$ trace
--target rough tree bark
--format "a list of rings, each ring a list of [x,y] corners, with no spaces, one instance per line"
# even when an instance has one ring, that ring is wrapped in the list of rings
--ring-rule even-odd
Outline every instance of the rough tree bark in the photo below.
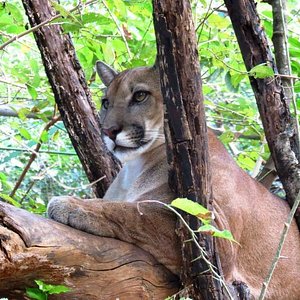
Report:
[[[279,78],[272,78],[258,79],[253,77],[249,77],[256,99],[267,140],[279,177],[283,184],[289,204],[292,207],[300,189],[300,175],[299,152],[296,129],[285,99],[285,94]],[[258,64],[266,63],[273,68],[276,74],[276,66],[269,47],[266,36],[260,22],[256,9],[256,3],[252,0],[224,0],[241,50],[246,67],[248,71]],[[300,209],[299,206],[295,216],[299,229],[300,227]]]
[[[272,6],[273,20],[273,33],[272,40],[273,44],[276,63],[278,70],[279,74],[284,75],[291,75],[289,58],[287,46],[286,41],[286,34],[285,29],[287,28],[286,13],[286,0],[265,0]],[[277,177],[277,173],[275,167],[272,157],[270,156],[264,167],[262,171],[259,175],[259,181],[263,184],[268,188],[270,188],[272,183],[275,179]],[[281,81],[285,94],[286,100],[289,106],[293,99],[293,83],[291,78],[285,77],[281,77]]]
[[[291,75],[290,64],[287,46],[286,41],[286,36],[287,32],[284,31],[287,26],[286,13],[286,0],[269,0],[269,2],[272,6],[273,20],[273,34],[272,39],[273,43],[276,62],[279,74],[284,75]],[[293,97],[293,87],[292,89],[293,84],[292,79],[286,77],[282,77],[281,80],[282,85],[285,92],[286,100],[289,105],[292,101]]]
[[[74,147],[81,161],[88,178],[91,183],[104,177],[102,180],[94,184],[94,189],[96,196],[101,198],[116,174],[118,169],[115,159],[105,151],[105,147],[101,139],[98,118],[91,100],[91,96],[81,67],[76,57],[75,50],[72,44],[70,36],[63,33],[61,26],[50,24],[42,27],[34,32],[35,39],[40,50],[45,70],[54,93],[55,99],[64,123]],[[52,18],[56,13],[48,0],[22,0],[23,4],[30,23],[32,27]]]
[[[133,299],[163,299],[177,292],[179,284],[175,276],[150,255],[134,245],[122,242],[118,240],[94,236],[30,213],[7,204],[0,202],[0,298],[5,297],[9,299],[20,300],[28,299],[25,295],[25,288],[36,286],[33,280],[40,279],[47,283],[58,284],[63,284],[71,288],[71,292],[58,295],[52,295],[51,299],[61,300],[66,299],[90,300]]]
[[[200,71],[194,27],[192,20],[191,9],[189,0],[179,1],[169,0],[163,1],[153,0],[154,12],[154,24],[156,35],[162,92],[166,106],[166,120],[165,129],[168,151],[168,158],[171,169],[169,176],[169,185],[179,197],[186,197],[210,208],[212,204],[212,191],[210,179],[207,132],[203,102]],[[196,299],[223,299],[223,294],[220,282],[213,277],[203,259],[194,259],[200,256],[199,249],[191,242],[184,242],[191,238],[183,224],[179,224],[178,232],[182,242],[183,260],[184,265],[181,279],[186,289],[184,295]],[[200,235],[199,239],[200,243],[205,250],[210,261],[220,268],[219,262],[214,247],[213,238]],[[185,219],[191,228],[196,229],[201,225],[197,218],[184,214]]]

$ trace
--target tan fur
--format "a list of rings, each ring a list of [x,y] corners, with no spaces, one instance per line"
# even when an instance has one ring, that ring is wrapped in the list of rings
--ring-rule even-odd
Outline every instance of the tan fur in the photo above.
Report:
[[[163,101],[159,86],[159,77],[156,68],[140,68],[127,71],[119,74],[100,62],[98,72],[103,81],[108,85],[106,96],[109,100],[109,109],[100,113],[103,129],[121,125],[123,139],[116,139],[116,143],[127,144],[131,147],[137,142],[132,124],[140,123],[153,139],[147,146],[129,150],[127,154],[114,153],[126,162],[104,197],[105,201],[93,200],[81,200],[70,197],[56,197],[49,203],[48,213],[51,218],[74,227],[97,235],[117,238],[137,245],[149,252],[176,274],[180,273],[180,247],[175,232],[175,217],[168,211],[152,204],[141,203],[138,211],[136,202],[140,200],[152,199],[170,202],[174,197],[167,185],[167,172],[168,168],[163,135]],[[253,297],[257,298],[263,282],[275,253],[283,226],[289,212],[286,202],[274,196],[237,166],[218,139],[209,130],[209,150],[211,163],[214,204],[217,225],[222,229],[229,229],[241,246],[219,239],[218,244],[223,269],[226,281],[241,280],[249,286]],[[281,259],[275,272],[268,290],[267,299],[282,300],[300,300],[300,240],[297,225],[293,221],[282,255],[285,257]],[[137,104],[132,101],[135,86],[139,86],[150,93],[145,101]],[[109,148],[114,152],[113,143],[108,137],[104,136]]]

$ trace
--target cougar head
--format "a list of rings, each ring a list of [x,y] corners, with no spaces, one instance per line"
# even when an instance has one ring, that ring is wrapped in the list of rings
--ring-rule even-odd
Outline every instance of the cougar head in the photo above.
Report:
[[[102,99],[102,104],[100,114],[100,120],[102,127],[102,137],[109,150],[123,163],[132,159],[164,143],[163,120],[163,101],[160,89],[159,74],[157,67],[144,67],[127,70],[119,73],[103,62],[98,61],[96,65],[97,72],[100,78],[107,88]]]

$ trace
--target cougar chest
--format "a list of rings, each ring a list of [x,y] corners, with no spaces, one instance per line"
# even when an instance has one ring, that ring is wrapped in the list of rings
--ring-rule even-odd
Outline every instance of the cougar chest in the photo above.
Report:
[[[169,188],[167,180],[168,180],[168,169],[165,152],[164,145],[162,145],[144,154],[139,156],[135,159],[127,162],[123,167],[105,194],[104,199],[112,201],[112,200],[128,202],[133,202],[141,200],[158,200],[167,201],[172,198],[172,194]]]

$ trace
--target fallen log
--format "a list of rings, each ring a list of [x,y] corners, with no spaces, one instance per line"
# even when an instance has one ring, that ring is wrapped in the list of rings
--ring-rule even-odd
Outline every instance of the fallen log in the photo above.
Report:
[[[0,298],[5,297],[9,299],[28,299],[25,295],[26,288],[35,286],[34,280],[39,279],[50,284],[62,284],[70,287],[71,291],[65,294],[52,295],[50,299],[155,299],[163,299],[177,292],[179,287],[178,279],[162,265],[157,262],[153,256],[134,245],[114,239],[94,236],[30,213],[0,201]]]

